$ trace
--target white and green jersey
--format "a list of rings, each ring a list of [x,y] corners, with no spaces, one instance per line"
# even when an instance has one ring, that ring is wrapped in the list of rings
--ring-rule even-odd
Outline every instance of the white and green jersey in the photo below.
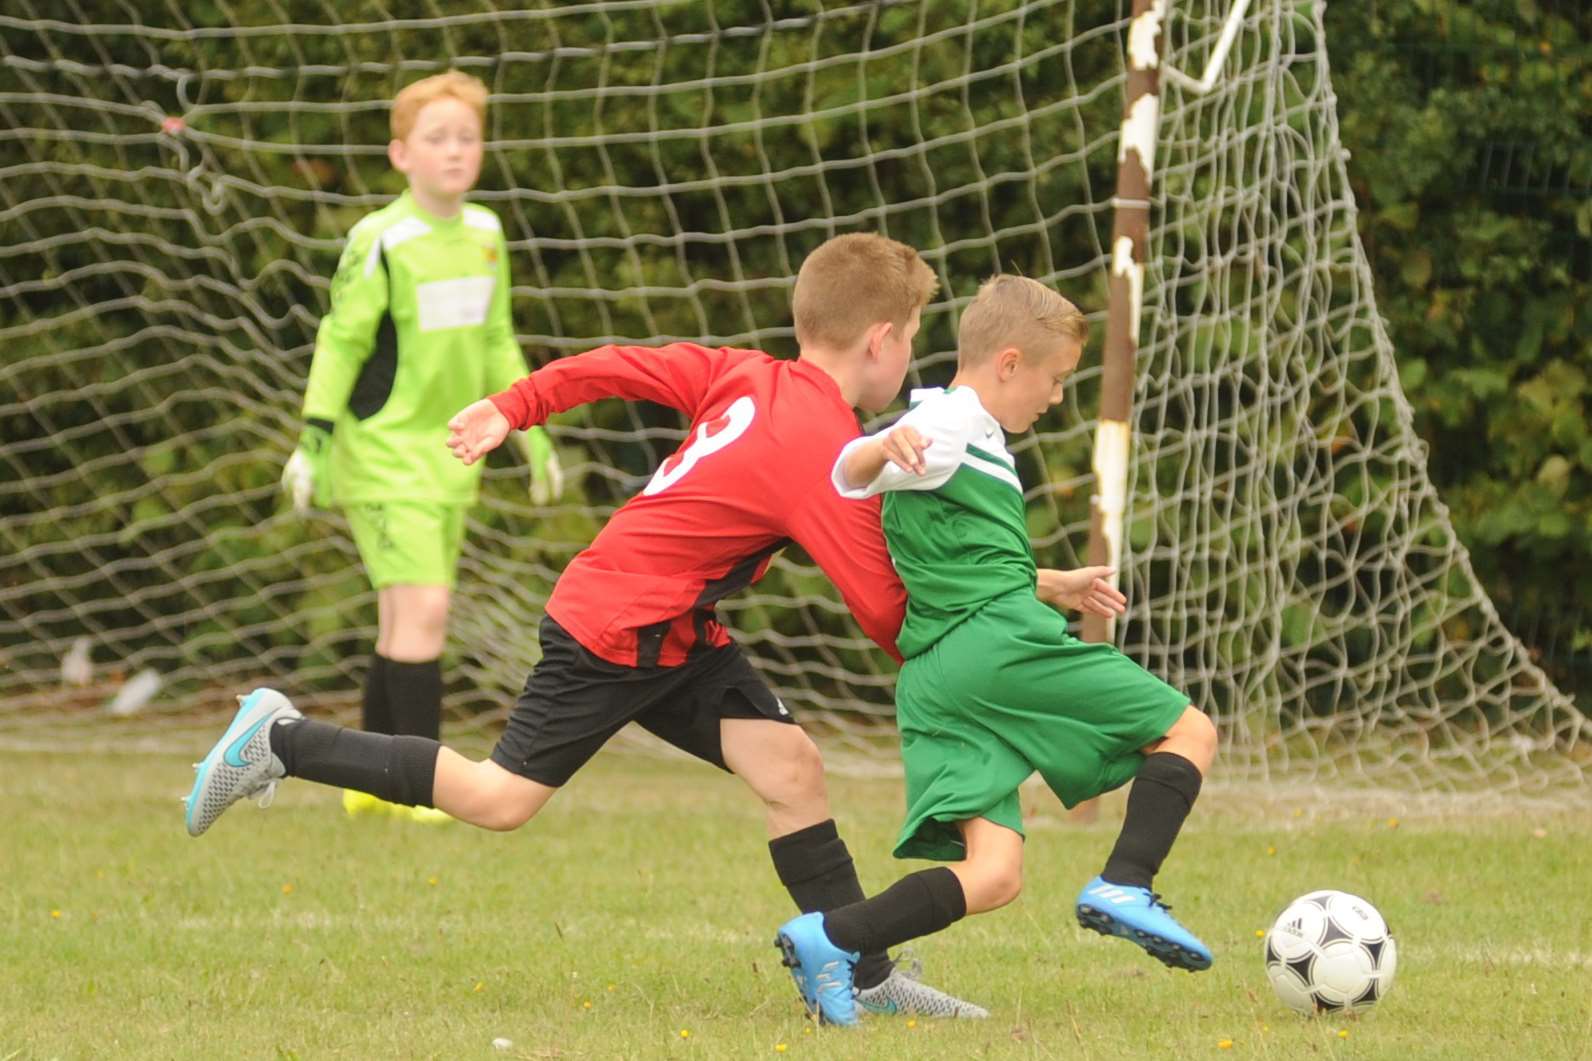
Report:
[[[332,284],[330,312],[321,320],[303,405],[304,419],[334,424],[329,466],[332,500],[341,504],[403,499],[467,504],[476,497],[482,465],[465,466],[446,449],[447,421],[465,406],[522,378],[527,370],[513,331],[509,309],[509,274],[502,226],[491,209],[467,203],[453,219],[439,219],[419,209],[408,192],[360,221],[350,233]]]
[[[909,596],[906,616],[898,643],[904,659],[920,654],[989,601],[1017,589],[1034,590],[1038,573],[1027,531],[1023,493],[1003,431],[969,387],[948,390],[933,388],[912,391],[910,411],[897,422],[915,427],[931,443],[923,455],[927,471],[921,476],[888,463],[875,479],[860,489],[846,489],[841,467],[849,452],[866,439],[856,439],[843,450],[834,468],[834,484],[843,496],[860,499],[884,492],[883,525],[892,560]]]

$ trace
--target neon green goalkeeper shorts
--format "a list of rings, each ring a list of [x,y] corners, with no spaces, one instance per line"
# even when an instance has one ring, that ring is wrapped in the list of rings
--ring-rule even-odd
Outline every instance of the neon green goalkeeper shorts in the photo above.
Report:
[[[1025,589],[995,598],[921,654],[904,662],[897,685],[897,714],[905,772],[908,813],[893,854],[898,857],[956,861],[966,856],[957,822],[980,817],[1023,833],[1018,788],[1036,770],[1068,808],[1132,780],[1144,759],[1140,749],[1166,735],[1189,705],[1189,698],[1108,645],[1085,643],[1068,634],[1064,617]]]
[[[344,506],[351,532],[373,588],[379,590],[392,584],[455,586],[457,564],[462,545],[465,513],[465,505],[420,501],[395,500],[351,503]]]

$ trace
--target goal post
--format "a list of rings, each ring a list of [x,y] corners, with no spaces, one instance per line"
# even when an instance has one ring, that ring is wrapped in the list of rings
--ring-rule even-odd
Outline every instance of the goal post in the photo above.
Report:
[[[138,9],[110,0],[77,0],[70,20],[44,0],[15,0],[0,19],[0,747],[163,741],[257,681],[288,685],[311,711],[352,714],[374,631],[374,603],[341,517],[295,518],[277,492],[329,280],[348,227],[402,189],[385,160],[387,105],[403,83],[456,66],[490,86],[486,163],[475,199],[499,213],[510,245],[515,326],[532,366],[603,342],[693,340],[794,352],[787,298],[801,257],[832,233],[877,230],[920,247],[943,284],[926,316],[910,383],[950,379],[957,314],[988,274],[1015,270],[1052,284],[1090,312],[1096,336],[1062,406],[1014,444],[1041,563],[1081,564],[1106,467],[1120,470],[1118,565],[1131,608],[1109,637],[1218,719],[1224,778],[1586,799],[1585,717],[1543,675],[1495,613],[1430,483],[1355,229],[1319,4],[1302,0],[960,0],[789,6],[596,0],[570,5],[491,4],[402,18],[371,2]],[[449,731],[492,730],[535,660],[534,628],[556,574],[684,436],[675,413],[608,401],[557,418],[551,428],[572,483],[561,502],[531,506],[514,462],[495,458],[469,525],[447,656]],[[859,768],[888,769],[893,665],[867,643],[808,559],[792,551],[721,613],[777,690]],[[1158,133],[1126,281],[1141,300],[1126,402],[1106,407],[1104,354],[1130,324],[1107,306],[1125,271],[1116,257],[1122,122],[1140,7],[1160,11]],[[104,705],[142,674],[147,703],[110,718]]]

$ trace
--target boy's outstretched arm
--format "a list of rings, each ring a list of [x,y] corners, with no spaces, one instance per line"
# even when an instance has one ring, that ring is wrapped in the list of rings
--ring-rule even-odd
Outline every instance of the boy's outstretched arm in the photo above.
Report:
[[[608,345],[553,361],[489,398],[513,428],[524,429],[544,422],[548,416],[599,399],[613,397],[657,402],[695,417],[714,381],[727,369],[749,358],[768,356],[756,351],[727,348],[710,348],[691,343],[674,343],[656,347]]]
[[[1095,566],[1069,570],[1039,568],[1037,574],[1036,596],[1043,602],[1057,608],[1079,611],[1104,617],[1113,617],[1125,613],[1126,597],[1109,581],[1114,572],[1109,566]]]
[[[920,476],[928,471],[923,455],[932,442],[910,425],[898,425],[888,431],[864,440],[846,450],[841,459],[837,480],[850,490],[860,490],[873,482],[888,463],[893,463],[903,471]]]
[[[512,429],[508,420],[489,399],[481,399],[466,407],[449,420],[448,449],[466,465],[472,464],[502,443]]]

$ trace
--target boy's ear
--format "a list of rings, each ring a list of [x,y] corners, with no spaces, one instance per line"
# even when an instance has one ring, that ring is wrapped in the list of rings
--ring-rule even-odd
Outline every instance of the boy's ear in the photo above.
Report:
[[[995,359],[998,380],[1005,381],[1011,379],[1015,374],[1022,360],[1021,351],[1015,347],[1006,347],[998,352]]]
[[[407,155],[406,144],[401,139],[393,139],[389,141],[387,153],[390,162],[394,169],[401,173],[407,173]]]
[[[894,326],[890,321],[876,323],[870,326],[866,333],[866,349],[869,360],[875,361],[879,359],[883,344],[889,336]]]

